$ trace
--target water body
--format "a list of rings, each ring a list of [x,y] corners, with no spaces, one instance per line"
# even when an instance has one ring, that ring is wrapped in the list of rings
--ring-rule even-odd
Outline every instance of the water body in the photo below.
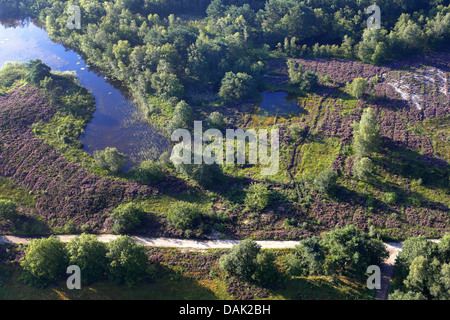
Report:
[[[78,53],[52,41],[45,30],[37,23],[28,19],[19,20],[11,19],[2,19],[0,23],[0,69],[7,61],[15,61],[26,62],[32,59],[40,59],[54,70],[65,71],[76,71],[80,84],[90,90],[96,101],[96,109],[92,121],[88,124],[84,134],[80,139],[83,143],[85,151],[92,154],[95,150],[102,150],[108,147],[115,147],[128,157],[127,169],[147,158],[150,150],[155,150],[158,155],[169,148],[169,142],[146,123],[139,120],[139,112],[133,103],[126,96],[125,90],[107,79],[106,75],[88,65]]]
[[[277,115],[299,114],[302,110],[298,104],[296,97],[287,93],[283,91],[278,91],[276,92],[262,92],[263,100],[260,106],[260,114],[268,116]]]

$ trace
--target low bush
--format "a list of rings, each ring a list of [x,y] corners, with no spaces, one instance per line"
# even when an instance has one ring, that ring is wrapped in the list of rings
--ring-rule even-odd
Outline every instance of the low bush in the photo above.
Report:
[[[244,203],[247,210],[251,210],[260,211],[264,209],[269,205],[270,201],[270,192],[265,184],[257,183],[253,183],[247,188],[246,195]]]
[[[112,212],[111,217],[115,221],[112,229],[114,233],[124,233],[129,231],[136,227],[142,220],[146,216],[146,212],[142,208],[142,207],[132,202],[120,205]]]

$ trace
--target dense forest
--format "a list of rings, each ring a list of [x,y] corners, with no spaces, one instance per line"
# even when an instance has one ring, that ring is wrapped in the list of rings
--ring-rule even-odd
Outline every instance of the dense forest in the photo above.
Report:
[[[366,22],[369,16],[365,11],[372,1],[300,1],[296,0],[244,1],[239,0],[149,1],[15,1],[1,0],[3,10],[20,10],[43,20],[51,37],[84,53],[90,62],[109,72],[132,89],[135,98],[149,114],[156,113],[169,118],[177,100],[182,99],[195,104],[205,101],[197,97],[207,96],[210,88],[217,94],[227,72],[248,74],[253,83],[261,85],[261,78],[267,67],[262,61],[271,56],[288,57],[336,57],[361,60],[366,63],[381,63],[431,49],[436,49],[446,44],[450,33],[450,12],[449,1],[443,0],[425,1],[379,1],[382,17],[382,29],[366,29]],[[66,9],[71,3],[81,7],[81,30],[71,30],[66,27],[69,14]],[[183,18],[192,14],[190,19]]]

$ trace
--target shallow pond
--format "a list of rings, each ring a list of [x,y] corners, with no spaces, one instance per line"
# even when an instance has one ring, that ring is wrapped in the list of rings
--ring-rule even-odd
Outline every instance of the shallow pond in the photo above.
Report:
[[[127,164],[126,169],[146,158],[149,151],[154,148],[159,155],[170,146],[168,141],[154,130],[147,124],[138,120],[136,107],[126,96],[124,90],[108,81],[105,75],[90,67],[78,53],[52,41],[44,29],[29,19],[21,20],[7,19],[9,20],[0,20],[0,68],[8,61],[17,61],[26,62],[32,59],[40,59],[54,70],[67,71],[76,71],[80,84],[92,92],[96,101],[96,110],[91,121],[88,125],[84,134],[80,139],[84,144],[84,150],[91,154],[96,150],[101,150],[107,147],[115,147],[121,152],[127,155],[129,160]]]
[[[298,104],[296,96],[288,94],[287,92],[281,91],[275,92],[262,92],[263,98],[262,102],[260,106],[260,114],[268,116],[277,115],[286,115],[298,113],[302,111]]]

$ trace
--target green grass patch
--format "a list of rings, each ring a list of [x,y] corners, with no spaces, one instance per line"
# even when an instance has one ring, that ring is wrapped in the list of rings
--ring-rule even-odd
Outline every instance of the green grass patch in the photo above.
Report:
[[[311,142],[308,142],[298,147],[297,152],[297,156],[301,157],[301,161],[299,163],[298,169],[296,177],[303,176],[313,178],[323,171],[329,168],[339,153],[340,149],[340,144],[338,138],[324,138],[320,140],[315,139]]]
[[[35,202],[34,196],[29,192],[21,187],[17,185],[8,178],[2,177],[0,175],[0,198],[14,200],[17,204],[25,206],[30,207],[34,206]]]

